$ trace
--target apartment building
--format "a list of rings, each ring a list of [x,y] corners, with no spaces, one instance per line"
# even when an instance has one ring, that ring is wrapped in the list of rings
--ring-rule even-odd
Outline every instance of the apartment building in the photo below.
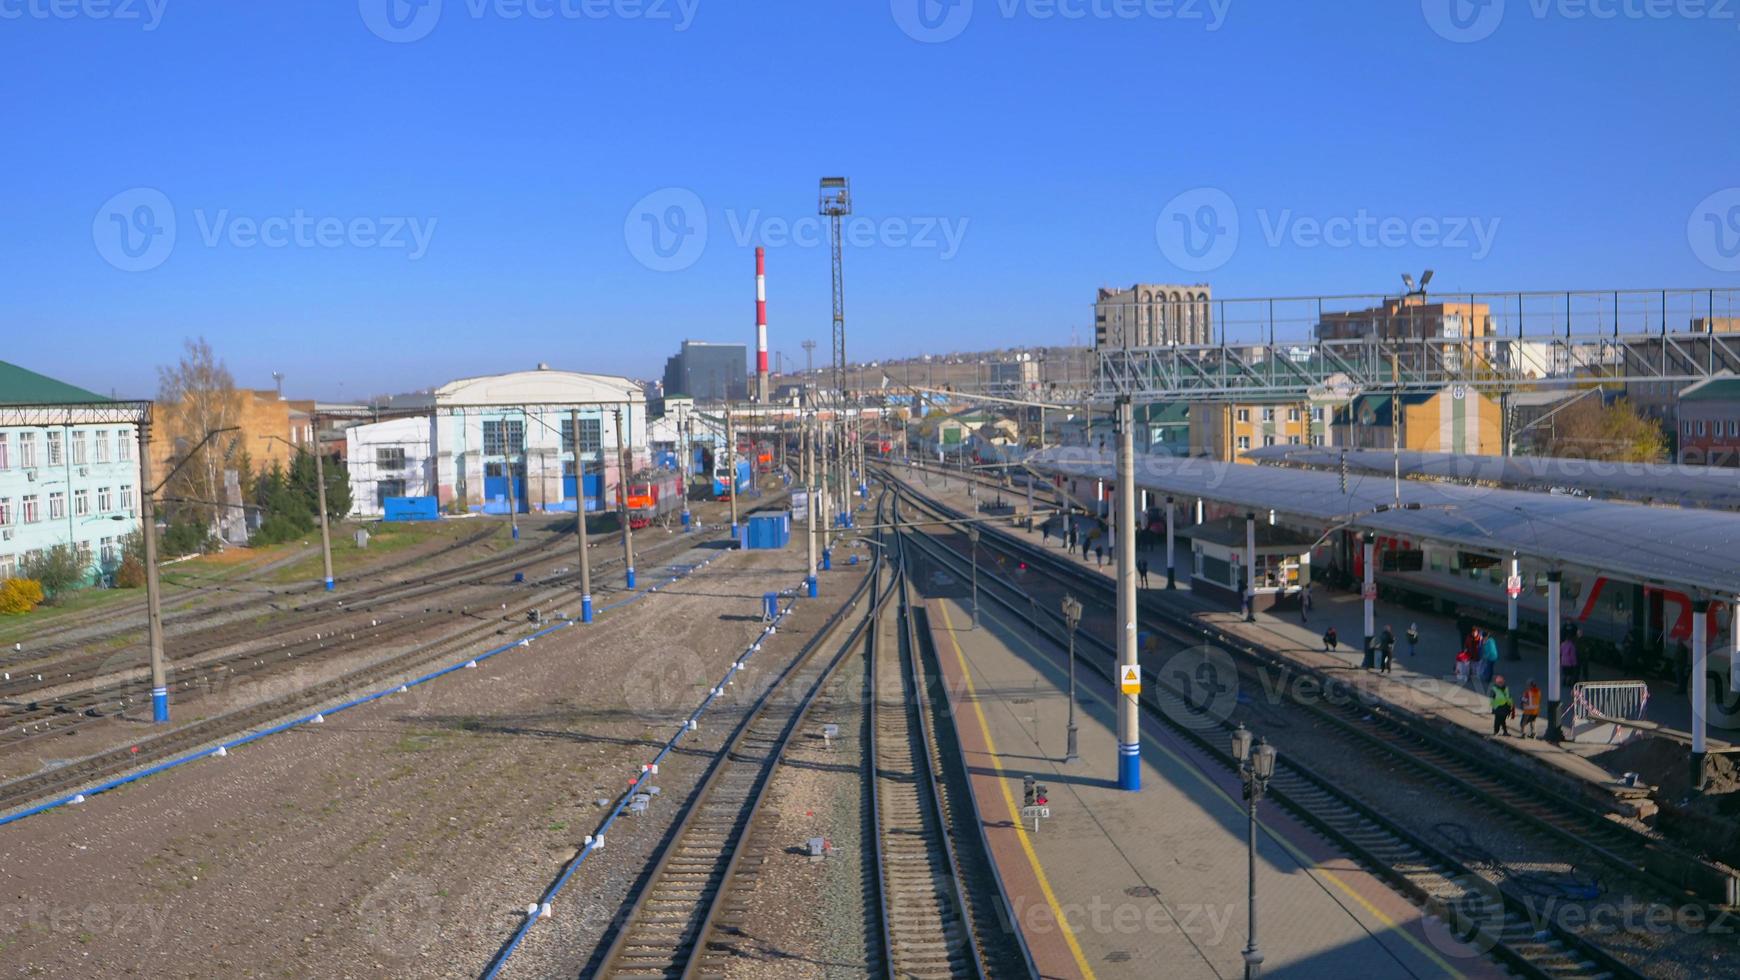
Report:
[[[1693,384],[1680,392],[1678,400],[1678,463],[1740,467],[1740,376],[1722,375]]]
[[[1136,348],[1174,345],[1207,345],[1213,343],[1212,290],[1206,283],[1193,285],[1137,284],[1127,289],[1101,287],[1097,292],[1095,302],[1095,348]]]
[[[1319,401],[1251,398],[1232,402],[1194,402],[1188,407],[1189,455],[1243,462],[1242,454],[1251,449],[1280,445],[1326,446],[1336,444],[1332,427],[1333,407],[1329,402]]]

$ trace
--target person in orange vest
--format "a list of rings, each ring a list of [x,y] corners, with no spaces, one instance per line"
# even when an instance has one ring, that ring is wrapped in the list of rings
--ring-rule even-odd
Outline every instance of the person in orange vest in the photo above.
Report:
[[[1541,703],[1541,691],[1535,680],[1531,679],[1522,695],[1521,704],[1521,719],[1520,732],[1523,738],[1535,738],[1534,729],[1539,716]]]

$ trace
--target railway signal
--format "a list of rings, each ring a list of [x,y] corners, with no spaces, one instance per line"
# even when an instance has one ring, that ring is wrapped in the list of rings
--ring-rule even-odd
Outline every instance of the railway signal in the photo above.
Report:
[[[1048,802],[1048,788],[1043,784],[1038,784],[1034,776],[1028,775],[1023,777],[1023,797],[1024,803],[1021,815],[1023,820],[1033,820],[1035,833],[1039,828],[1039,821],[1050,817]]]

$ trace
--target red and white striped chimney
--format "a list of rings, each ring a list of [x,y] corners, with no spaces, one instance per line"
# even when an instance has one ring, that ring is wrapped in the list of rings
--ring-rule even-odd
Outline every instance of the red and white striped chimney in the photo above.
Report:
[[[755,251],[756,293],[756,359],[758,401],[764,405],[770,400],[768,360],[765,273],[765,249],[758,246]]]

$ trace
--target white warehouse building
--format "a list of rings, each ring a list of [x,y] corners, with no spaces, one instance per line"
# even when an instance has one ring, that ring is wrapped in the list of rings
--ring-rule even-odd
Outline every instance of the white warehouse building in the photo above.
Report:
[[[347,430],[347,454],[354,515],[381,516],[390,497],[436,497],[443,511],[507,514],[510,502],[519,513],[574,511],[579,492],[575,477],[576,446],[571,427],[572,412],[579,411],[578,448],[584,473],[588,511],[611,508],[600,497],[620,481],[622,429],[632,451],[631,472],[648,465],[647,406],[643,389],[630,378],[551,370],[542,365],[538,370],[456,380],[426,395],[426,406],[398,398],[393,409],[426,408],[425,414],[357,425]]]

